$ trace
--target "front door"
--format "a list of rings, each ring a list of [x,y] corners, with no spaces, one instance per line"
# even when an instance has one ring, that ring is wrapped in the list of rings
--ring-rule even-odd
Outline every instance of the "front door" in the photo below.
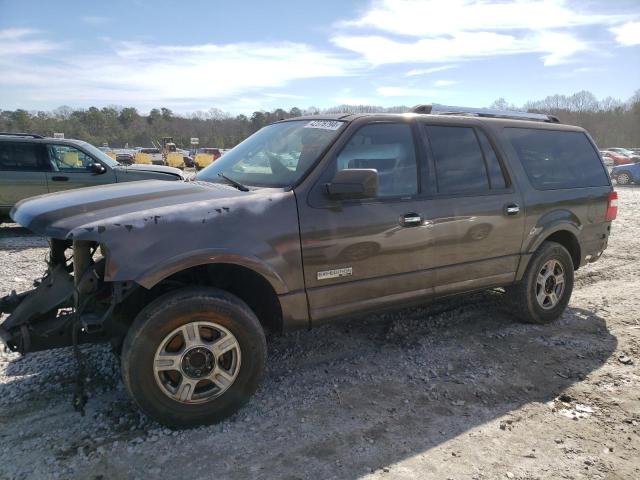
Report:
[[[386,303],[396,298],[414,295],[425,287],[416,273],[424,267],[423,257],[428,244],[427,228],[423,224],[419,213],[425,209],[420,177],[421,156],[414,140],[414,129],[411,123],[371,123],[363,126],[356,131],[332,161],[325,175],[331,179],[337,170],[353,168],[370,168],[378,170],[379,183],[377,199],[333,201],[321,196],[320,204],[311,205],[303,199],[298,199],[305,280],[312,321],[335,316]]]
[[[116,182],[115,174],[112,169],[108,168],[105,173],[95,173],[91,171],[91,165],[98,162],[93,157],[81,150],[69,145],[59,144],[49,144],[47,147],[52,170],[47,175],[47,180],[49,191],[52,192],[76,188],[92,186]]]

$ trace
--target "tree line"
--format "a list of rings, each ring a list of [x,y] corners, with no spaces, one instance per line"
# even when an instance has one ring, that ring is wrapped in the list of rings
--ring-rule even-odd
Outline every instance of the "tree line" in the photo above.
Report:
[[[150,146],[167,136],[171,136],[178,146],[189,147],[190,137],[198,137],[202,146],[231,148],[256,131],[274,121],[308,115],[327,113],[401,113],[411,110],[408,106],[383,107],[367,105],[341,105],[321,110],[313,107],[302,109],[296,107],[286,110],[279,108],[272,111],[256,111],[251,115],[232,115],[216,108],[179,116],[167,108],[154,108],[146,115],[140,113],[136,108],[111,106],[102,108],[75,109],[63,106],[52,111],[0,110],[0,131],[37,133],[51,137],[55,132],[63,132],[66,138],[77,138],[99,146],[105,144],[114,147]],[[570,95],[553,95],[518,107],[501,98],[492,103],[491,108],[553,114],[563,123],[578,125],[588,129],[600,147],[621,146],[640,147],[640,89],[629,100],[623,101],[610,97],[599,100],[591,92],[583,91]]]

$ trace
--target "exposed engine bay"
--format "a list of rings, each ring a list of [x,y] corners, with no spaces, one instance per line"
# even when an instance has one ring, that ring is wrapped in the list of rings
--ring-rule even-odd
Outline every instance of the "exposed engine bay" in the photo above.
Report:
[[[10,314],[0,325],[0,337],[12,351],[24,353],[91,342],[109,341],[117,329],[113,323],[112,314],[117,304],[121,302],[130,289],[131,282],[104,282],[105,257],[103,248],[95,242],[81,240],[77,241],[52,239],[46,272],[41,279],[34,281],[34,289],[22,293],[13,292],[0,300],[0,313]]]

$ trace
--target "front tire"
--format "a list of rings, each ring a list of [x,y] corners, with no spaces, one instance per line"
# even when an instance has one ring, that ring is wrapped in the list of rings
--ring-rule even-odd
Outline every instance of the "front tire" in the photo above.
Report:
[[[142,411],[162,424],[172,427],[190,427],[217,422],[231,415],[247,402],[255,391],[263,375],[266,362],[266,342],[264,332],[253,311],[240,299],[218,288],[187,288],[161,296],[146,307],[138,314],[124,341],[121,360],[123,381],[131,397]]]
[[[547,241],[541,245],[530,260],[522,280],[512,288],[508,290],[514,314],[518,321],[528,323],[545,324],[553,322],[562,315],[571,297],[574,281],[574,266],[571,256],[565,247],[555,242]]]

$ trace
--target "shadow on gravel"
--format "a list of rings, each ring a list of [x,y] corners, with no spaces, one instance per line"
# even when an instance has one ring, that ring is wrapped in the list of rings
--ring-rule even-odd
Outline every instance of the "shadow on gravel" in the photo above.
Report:
[[[388,467],[406,458],[421,454],[481,424],[506,416],[526,404],[551,401],[605,363],[616,349],[617,339],[608,332],[604,319],[586,310],[570,307],[558,323],[546,326],[514,324],[510,317],[479,298],[475,309],[469,305],[447,310],[447,303],[431,305],[442,312],[434,317],[425,309],[404,311],[394,315],[402,319],[373,324],[358,322],[351,327],[341,326],[336,334],[327,328],[324,333],[338,343],[327,357],[321,351],[295,359],[298,369],[315,371],[316,379],[334,385],[331,407],[312,400],[308,408],[303,407],[307,398],[288,398],[283,400],[297,417],[291,437],[297,440],[278,456],[254,461],[274,471],[287,471],[291,462],[298,463],[305,473],[329,471],[339,478],[358,478],[364,473]],[[258,448],[262,438],[248,433],[243,440],[247,449]],[[241,468],[229,475],[235,479],[251,474],[251,470]],[[362,355],[350,356],[343,353],[352,351],[350,345],[356,345]],[[518,417],[509,419],[510,427],[517,428]],[[291,371],[295,377],[305,376],[304,372]],[[312,431],[318,438],[306,441]],[[429,474],[446,476],[446,470]],[[272,377],[266,384],[266,390],[274,382]],[[343,363],[350,365],[346,370],[339,365]],[[309,361],[318,355],[320,361]]]
[[[518,428],[519,417],[512,412],[527,404],[551,401],[604,364],[616,349],[617,339],[609,333],[604,319],[585,309],[569,308],[558,322],[545,326],[516,324],[499,306],[501,296],[491,292],[441,301],[422,307],[323,326],[308,332],[298,332],[269,338],[269,367],[262,387],[245,408],[221,424],[185,432],[186,444],[165,431],[146,451],[143,443],[135,454],[111,453],[84,473],[145,475],[145,466],[158,460],[153,452],[163,450],[163,473],[179,475],[188,466],[191,478],[207,478],[214,473],[217,478],[330,478],[355,479],[425,452],[496,418],[508,422],[508,428]],[[47,375],[41,362],[15,362],[6,365],[6,373],[17,384],[33,375]],[[88,409],[117,421],[118,410],[94,397],[101,395],[94,391]],[[446,478],[446,461],[423,474],[427,477]],[[37,401],[38,391],[27,388],[20,397],[21,402]],[[190,459],[190,452],[216,450],[208,459],[202,455],[196,465]],[[70,378],[70,370],[56,373]],[[152,422],[141,429],[157,428]],[[3,391],[12,385],[1,385]]]
[[[41,248],[49,246],[46,238],[41,236],[36,235],[29,230],[16,224],[4,223],[0,225],[0,249],[7,250],[20,250],[32,248]]]

